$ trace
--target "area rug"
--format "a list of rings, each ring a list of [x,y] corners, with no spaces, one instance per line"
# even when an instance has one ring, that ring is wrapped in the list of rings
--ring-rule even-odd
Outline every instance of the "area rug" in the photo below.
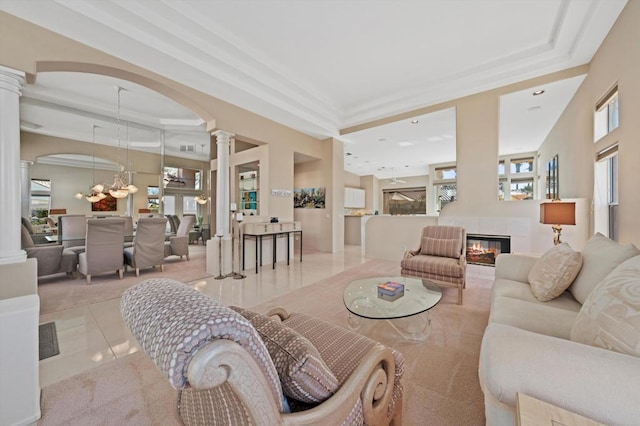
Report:
[[[60,353],[58,342],[55,322],[50,322],[43,324],[39,325],[39,360],[47,359]]]
[[[403,425],[485,425],[483,398],[477,375],[480,344],[488,319],[492,275],[470,266],[464,297],[464,305],[456,305],[457,289],[443,288],[444,299],[431,311],[432,333],[426,341],[418,343],[402,339],[385,321],[373,321],[362,326],[361,333],[402,351],[406,359],[404,380]],[[83,425],[90,424],[113,425],[168,425],[181,424],[176,417],[176,394],[145,354],[136,353],[46,387],[42,391],[42,418],[39,425]],[[293,311],[309,313],[332,323],[348,328],[347,313],[342,303],[342,292],[347,283],[354,279],[379,275],[395,275],[398,262],[373,260],[252,308],[261,312],[272,306],[282,306]]]
[[[38,293],[40,297],[40,315],[45,314],[88,304],[95,303],[120,297],[125,290],[135,284],[148,278],[165,277],[187,282],[197,280],[209,276],[206,272],[206,251],[204,246],[190,246],[190,260],[182,259],[176,256],[165,259],[165,272],[161,272],[159,268],[148,268],[140,270],[140,276],[136,277],[135,272],[130,268],[124,276],[123,280],[118,279],[117,272],[92,276],[91,284],[87,285],[84,277],[73,279],[63,274],[49,277],[39,277],[38,282]]]

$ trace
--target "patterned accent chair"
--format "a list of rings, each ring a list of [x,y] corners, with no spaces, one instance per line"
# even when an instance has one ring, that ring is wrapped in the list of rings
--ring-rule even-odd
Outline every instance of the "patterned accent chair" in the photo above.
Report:
[[[274,309],[266,316],[241,309],[227,307],[181,282],[162,278],[152,278],[137,284],[126,291],[121,300],[121,311],[125,321],[143,349],[174,388],[178,389],[178,413],[185,425],[267,425],[290,424],[373,425],[402,424],[402,377],[404,369],[404,358],[399,352],[358,334],[304,314],[289,314],[281,308]],[[313,403],[297,401],[286,392],[294,388],[296,395],[311,396],[325,393],[325,400]],[[308,354],[283,367],[284,359],[294,356],[305,345],[313,345]],[[318,369],[321,364],[331,369],[321,374]],[[298,373],[295,384],[291,382],[293,369]],[[334,388],[320,386],[333,381]],[[328,380],[317,380],[320,375]]]
[[[466,233],[464,228],[449,226],[428,226],[423,229],[420,248],[406,251],[401,262],[401,276],[415,277],[430,281],[439,286],[458,288],[458,304],[463,305],[463,290],[465,286],[466,266]]]

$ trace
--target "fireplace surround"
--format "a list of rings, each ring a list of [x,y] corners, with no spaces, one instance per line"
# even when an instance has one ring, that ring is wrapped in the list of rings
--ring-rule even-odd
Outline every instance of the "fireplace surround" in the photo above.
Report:
[[[468,264],[475,264],[489,266],[494,266],[496,257],[502,253],[510,253],[511,237],[507,235],[468,234],[466,235],[466,259]]]

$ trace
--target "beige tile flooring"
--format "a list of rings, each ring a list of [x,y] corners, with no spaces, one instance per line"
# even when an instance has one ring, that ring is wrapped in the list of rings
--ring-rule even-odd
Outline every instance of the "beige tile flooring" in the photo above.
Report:
[[[120,298],[73,308],[40,316],[40,324],[55,320],[60,350],[59,355],[40,361],[40,386],[43,387],[82,372],[138,351],[139,347],[123,321],[119,309]],[[273,270],[270,265],[263,266],[257,275],[254,270],[244,271],[246,278],[237,280],[232,278],[217,280],[210,278],[188,283],[201,291],[224,304],[248,307],[262,303],[341,272],[349,268],[365,262],[359,246],[345,246],[345,250],[337,253],[304,252],[303,262],[299,262],[298,254],[288,267],[284,262],[279,262]]]

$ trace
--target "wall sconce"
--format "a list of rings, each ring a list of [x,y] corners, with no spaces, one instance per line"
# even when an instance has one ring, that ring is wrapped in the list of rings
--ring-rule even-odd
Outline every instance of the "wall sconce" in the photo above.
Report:
[[[561,244],[560,238],[562,227],[561,225],[575,225],[575,202],[564,202],[557,200],[552,202],[542,203],[540,205],[540,223],[545,224],[551,224],[554,232],[554,245]]]

